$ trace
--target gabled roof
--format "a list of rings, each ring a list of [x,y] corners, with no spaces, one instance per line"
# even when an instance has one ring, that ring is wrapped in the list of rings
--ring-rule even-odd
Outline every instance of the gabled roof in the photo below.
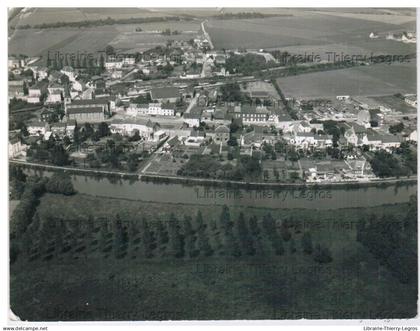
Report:
[[[179,92],[178,88],[172,87],[166,87],[164,88],[156,88],[151,90],[151,95],[152,99],[175,98],[179,97]]]
[[[103,112],[103,108],[101,107],[80,107],[76,108],[73,108],[67,109],[67,113],[70,114],[90,113],[101,113]]]
[[[77,106],[82,105],[80,106],[87,105],[96,105],[94,104],[102,105],[106,105],[108,104],[108,100],[105,98],[100,98],[98,99],[91,99],[75,100],[71,102],[68,106],[77,105]]]

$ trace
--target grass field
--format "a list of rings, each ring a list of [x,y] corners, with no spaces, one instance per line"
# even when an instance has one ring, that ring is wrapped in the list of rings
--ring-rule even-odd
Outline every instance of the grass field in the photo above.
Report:
[[[383,15],[359,14],[357,18],[353,13],[329,12],[324,12],[305,10],[288,10],[294,16],[277,17],[261,19],[241,20],[211,20],[207,25],[207,29],[216,48],[225,48],[229,49],[241,47],[250,48],[269,48],[300,47],[300,54],[309,53],[318,48],[331,49],[333,44],[335,52],[354,50],[359,50],[364,54],[374,51],[394,55],[396,50],[411,53],[415,53],[415,45],[406,45],[392,41],[380,40],[373,41],[368,38],[370,32],[375,31],[384,33],[408,30],[415,30],[415,20],[413,16],[407,15]]]
[[[202,211],[207,235],[214,250],[213,256],[190,258],[168,258],[156,248],[151,258],[143,258],[138,240],[129,243],[127,254],[119,259],[108,251],[99,251],[95,238],[80,235],[74,248],[63,253],[55,253],[50,248],[37,259],[19,258],[11,267],[11,308],[22,320],[154,320],[177,319],[276,319],[321,318],[362,318],[411,317],[416,314],[416,285],[402,284],[356,240],[355,222],[369,214],[394,216],[399,220],[406,212],[406,205],[387,205],[375,208],[348,209],[331,211],[276,210],[272,213],[275,220],[293,219],[290,239],[285,243],[283,255],[274,255],[265,235],[260,234],[258,242],[264,255],[231,257],[222,255],[220,229],[212,225],[212,221],[219,216],[222,208],[135,202],[113,199],[101,199],[78,194],[66,197],[53,194],[45,194],[37,210],[41,223],[49,217],[60,217],[66,227],[78,220],[83,224],[89,215],[112,218],[117,211],[123,220],[135,221],[144,218],[148,219],[153,230],[155,221],[174,211],[179,220],[184,215],[194,215],[198,210]],[[301,239],[303,231],[310,231],[314,242],[330,247],[333,262],[321,265],[302,252]],[[234,208],[230,209],[232,220],[236,220],[240,210],[248,217],[255,215],[259,218],[267,211],[260,209]],[[296,245],[294,253],[289,245],[293,239]],[[50,243],[52,238],[46,238],[46,243]]]
[[[48,51],[53,52],[58,51],[62,53],[85,53],[103,51],[106,46],[110,44],[116,49],[120,51],[143,51],[161,45],[165,45],[168,40],[188,40],[194,37],[199,28],[199,23],[181,22],[175,22],[171,23],[165,22],[163,23],[154,23],[130,25],[121,25],[105,26],[86,28],[71,28],[41,29],[16,30],[9,41],[9,54],[25,54],[29,56],[46,56]],[[158,32],[167,29],[182,31],[179,35],[166,36],[162,35]],[[135,32],[136,27],[141,27],[144,32]]]
[[[391,95],[397,93],[416,93],[416,79],[415,62],[396,64],[389,65],[385,64],[381,64],[329,71],[319,72],[302,75],[279,78],[277,81],[279,85],[286,97],[308,98],[327,97],[334,97],[338,95],[380,96],[388,94]]]

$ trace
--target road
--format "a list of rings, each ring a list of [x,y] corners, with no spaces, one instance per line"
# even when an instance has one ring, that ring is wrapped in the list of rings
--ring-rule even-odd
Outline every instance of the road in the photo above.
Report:
[[[195,105],[197,102],[198,98],[200,94],[197,92],[195,96],[191,101],[186,110],[187,111],[183,112],[189,114],[191,110]]]
[[[202,22],[201,25],[202,30],[205,37],[209,43],[210,48],[211,50],[214,49],[214,45],[213,44],[210,36],[205,29],[204,23],[208,21],[206,20]]]
[[[367,185],[371,184],[392,183],[402,183],[417,180],[417,175],[401,178],[380,178],[362,182],[356,181],[331,182],[321,183],[308,183],[304,182],[296,183],[277,183],[255,182],[248,182],[231,180],[211,179],[179,176],[161,175],[151,175],[155,177],[180,180],[185,180],[189,182],[199,183],[202,182],[208,183],[210,182],[214,183],[233,184],[239,184],[260,185],[278,187],[309,187],[313,186],[317,187],[328,186],[336,186],[352,184]],[[12,163],[37,167],[50,169],[74,171],[80,172],[104,174],[117,175],[123,176],[124,175],[134,175],[130,173],[114,171],[98,170],[69,167],[65,167],[35,163],[11,159],[8,163]],[[156,153],[150,161],[138,172],[139,174],[138,178],[141,179],[143,173],[148,168],[150,163],[155,159],[162,148],[162,146],[154,153]]]
[[[92,174],[93,173],[97,174],[112,175],[130,175],[130,173],[125,172],[111,171],[105,170],[87,169],[75,167],[69,167],[50,165],[46,164],[34,163],[20,160],[12,159],[8,161],[10,162],[9,163],[19,164],[37,167],[40,167],[48,169],[62,170],[83,172]]]

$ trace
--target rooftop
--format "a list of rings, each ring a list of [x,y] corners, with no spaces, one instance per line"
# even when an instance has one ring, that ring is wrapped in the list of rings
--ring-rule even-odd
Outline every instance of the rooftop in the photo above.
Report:
[[[178,88],[172,87],[167,87],[163,88],[159,88],[153,89],[151,91],[151,95],[152,99],[171,98],[175,98],[179,97],[179,92]]]
[[[67,110],[67,113],[70,114],[90,113],[101,113],[103,112],[103,108],[101,107],[80,107],[76,108],[72,108]]]

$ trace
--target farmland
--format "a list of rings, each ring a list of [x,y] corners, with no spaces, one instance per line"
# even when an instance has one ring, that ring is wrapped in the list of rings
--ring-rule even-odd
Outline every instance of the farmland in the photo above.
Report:
[[[49,51],[56,51],[73,53],[92,52],[102,51],[109,44],[117,49],[127,51],[140,51],[160,45],[164,45],[167,40],[188,40],[194,37],[200,26],[199,22],[164,22],[160,23],[150,23],[130,25],[118,25],[83,28],[30,29],[24,30],[16,30],[9,41],[9,54],[24,54],[30,56],[37,56],[44,55]],[[166,29],[177,30],[181,32],[179,35],[166,36],[162,35],[159,32]],[[142,32],[135,32],[138,27],[142,28]]]
[[[388,65],[386,64],[380,64],[369,66],[364,66],[338,70],[313,73],[283,78],[276,80],[286,97],[306,98],[329,97],[334,97],[338,95],[346,95],[377,96],[388,94],[403,93],[416,93],[416,79],[415,62]]]
[[[176,12],[172,13],[164,10],[154,10],[142,8],[119,8],[113,7],[115,8],[28,8],[17,16],[13,18],[9,24],[14,25],[33,25],[42,23],[71,22],[75,22],[89,20],[107,19],[109,17],[113,19],[138,18],[149,17],[176,16]]]
[[[411,16],[404,16],[390,15],[391,18],[383,19],[383,15],[370,15],[356,19],[350,14],[322,13],[310,11],[289,11],[294,16],[288,16],[247,20],[211,20],[207,25],[209,33],[216,48],[223,48],[232,49],[240,47],[253,49],[260,48],[301,47],[297,50],[301,52],[310,52],[320,46],[337,45],[342,47],[334,48],[336,52],[361,49],[363,54],[372,52],[390,53],[394,54],[397,50],[410,53],[415,52],[415,45],[406,45],[398,42],[386,40],[370,40],[368,36],[371,31],[386,32],[394,32],[415,29],[415,19]]]

